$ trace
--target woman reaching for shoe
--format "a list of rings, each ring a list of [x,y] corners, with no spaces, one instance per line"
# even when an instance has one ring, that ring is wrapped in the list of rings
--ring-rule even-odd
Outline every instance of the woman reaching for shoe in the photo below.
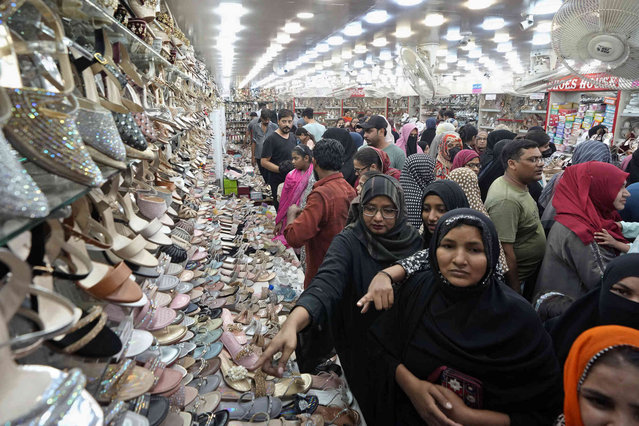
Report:
[[[499,241],[493,224],[487,217],[471,209],[456,209],[442,216],[434,232],[430,245],[430,269],[416,274],[401,286],[392,309],[371,327],[371,335],[375,343],[371,359],[375,360],[371,370],[379,381],[371,387],[370,401],[376,408],[375,425],[413,425],[426,423],[430,425],[549,425],[561,410],[561,383],[559,369],[549,337],[531,306],[521,297],[499,280],[496,274],[499,255]]]
[[[419,249],[421,245],[419,233],[408,224],[403,194],[396,179],[380,174],[369,179],[363,187],[359,219],[335,237],[316,276],[298,300],[297,305],[258,361],[256,368],[261,366],[267,373],[282,376],[287,360],[298,345],[298,333],[309,326],[325,328],[329,327],[334,337],[325,350],[330,350],[334,345],[352,391],[362,406],[363,413],[366,417],[370,411],[366,406],[369,379],[367,369],[370,344],[366,331],[381,313],[373,310],[362,316],[355,303],[367,292],[368,285],[376,272],[400,259],[405,258]],[[283,353],[276,365],[272,364],[272,357],[279,352]]]

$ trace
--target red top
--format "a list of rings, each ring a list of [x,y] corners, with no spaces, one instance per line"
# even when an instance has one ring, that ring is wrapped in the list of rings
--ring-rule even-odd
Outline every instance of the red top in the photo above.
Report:
[[[590,244],[594,239],[594,233],[606,229],[612,237],[619,241],[628,242],[623,236],[620,227],[615,223],[622,220],[614,205],[614,201],[629,174],[622,171],[615,166],[607,163],[592,161],[568,167],[557,184],[555,194],[552,203],[556,210],[555,220],[561,223],[577,235],[584,244]]]
[[[318,181],[313,185],[313,189],[308,196],[305,208],[295,221],[287,226],[284,230],[284,235],[289,245],[295,248],[305,246],[307,251],[306,260],[306,272],[304,285],[306,289],[316,274],[335,235],[341,232],[345,226],[351,201],[356,196],[356,192],[343,177],[342,173],[335,173]]]

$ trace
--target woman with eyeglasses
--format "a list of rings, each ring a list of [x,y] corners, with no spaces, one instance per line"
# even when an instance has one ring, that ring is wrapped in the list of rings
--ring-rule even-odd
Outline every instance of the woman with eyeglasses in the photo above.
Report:
[[[256,368],[260,366],[269,374],[281,376],[287,361],[297,346],[298,338],[297,333],[310,327],[330,328],[333,338],[324,349],[329,350],[334,346],[338,354],[346,377],[354,395],[358,400],[368,423],[376,423],[369,416],[370,408],[366,406],[369,380],[368,369],[369,341],[367,337],[368,328],[382,313],[372,310],[363,316],[355,304],[366,292],[370,281],[377,272],[399,260],[407,257],[418,250],[421,245],[421,239],[417,230],[408,224],[403,193],[398,182],[389,176],[379,175],[369,179],[363,187],[360,214],[356,221],[335,237],[317,274],[302,295],[278,334],[273,339],[259,360]],[[272,364],[272,356],[281,351],[282,355],[277,363]]]
[[[475,150],[469,149],[464,149],[457,153],[454,158],[452,166],[451,171],[461,167],[466,167],[470,169],[478,175],[481,169],[480,158],[479,154]]]
[[[482,130],[477,133],[475,141],[475,146],[474,148],[479,155],[482,156],[485,152],[487,148],[487,140],[488,134],[487,132]]]

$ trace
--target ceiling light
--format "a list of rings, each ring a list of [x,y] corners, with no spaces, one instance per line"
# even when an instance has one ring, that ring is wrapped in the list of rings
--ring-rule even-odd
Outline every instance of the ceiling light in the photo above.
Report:
[[[296,22],[290,22],[286,24],[285,25],[283,29],[286,33],[292,34],[296,34],[302,31],[302,28],[300,24]]]
[[[379,58],[380,60],[389,61],[393,58],[392,57],[390,50],[386,49],[383,49],[380,53]]]
[[[331,59],[327,59],[322,62],[325,67],[329,67],[332,66],[333,63]]]
[[[446,57],[446,62],[450,63],[454,63],[457,62],[458,59],[456,51],[451,53],[449,53]]]
[[[474,59],[483,57],[482,56],[482,51],[481,46],[470,51],[468,55],[470,59],[471,58],[475,58]]]
[[[493,40],[496,43],[502,43],[510,41],[510,37],[508,32],[495,32],[495,34]]]
[[[388,43],[386,37],[382,36],[380,37],[378,37],[373,40],[372,45],[376,47],[383,47],[387,45]]]
[[[329,45],[326,43],[319,43],[316,48],[318,52],[323,53],[325,53],[329,51],[330,49]]]
[[[342,59],[350,60],[352,57],[353,56],[350,48],[344,48],[341,55]]]
[[[563,0],[538,0],[532,10],[532,14],[537,15],[555,14],[558,11],[562,4]]]
[[[287,33],[278,33],[278,34],[275,41],[280,44],[287,44],[291,42],[291,36]]]
[[[513,48],[512,43],[513,42],[506,42],[502,43],[499,43],[497,47],[497,51],[501,53],[506,53],[512,51]]]
[[[360,60],[355,60],[353,64],[354,67],[357,68],[363,68],[364,66],[364,61]]]
[[[373,59],[371,54],[368,54],[365,60],[365,63],[368,65],[373,65],[374,63]]]
[[[234,18],[238,18],[249,11],[239,3],[229,2],[223,2],[215,9],[216,13],[223,17]]]
[[[357,21],[358,22],[352,22],[346,25],[346,26],[343,31],[344,34],[348,36],[358,36],[362,34],[363,32],[361,22]]]
[[[384,68],[388,70],[393,69],[394,67],[394,65],[392,61],[386,61],[384,64]]]
[[[483,20],[482,28],[485,30],[498,30],[504,27],[505,26],[505,22],[503,18],[499,17],[488,17]]]
[[[414,6],[419,4],[423,2],[423,0],[395,0],[395,4],[396,3],[401,6],[406,6],[406,7],[410,6]]]
[[[407,38],[411,36],[412,34],[410,23],[411,22],[404,22],[402,23],[398,23],[396,29],[396,31],[394,35],[396,38]]]
[[[339,36],[331,36],[333,37],[329,37],[327,41],[330,46],[338,46],[344,43],[344,41],[343,37]]]
[[[448,68],[448,67],[447,63],[443,62],[439,64],[438,69],[442,71],[447,70]]]
[[[457,62],[457,67],[460,68],[466,68],[468,66],[468,62],[466,60],[462,59]]]
[[[431,13],[426,15],[424,22],[425,25],[431,27],[437,27],[442,25],[445,21],[444,17],[442,14],[436,13]]]
[[[478,59],[479,64],[480,63],[485,64],[488,62],[490,62],[490,58],[487,56],[483,56]]]
[[[449,41],[457,41],[462,40],[463,37],[460,33],[460,29],[455,27],[453,27],[448,29],[447,33],[446,38]]]
[[[531,28],[534,24],[534,16],[530,14],[526,16],[524,20],[520,22],[520,28],[523,32]]]
[[[550,33],[552,30],[552,21],[548,20],[538,22],[534,29],[535,32],[546,33]]]
[[[551,40],[551,35],[548,33],[541,33],[535,32],[532,41],[533,46],[534,45],[543,45],[551,43],[552,39]]]
[[[460,46],[460,49],[467,51],[470,51],[476,48],[476,44],[473,40],[469,40],[465,45]]]
[[[494,0],[468,0],[466,3],[466,7],[472,10],[479,10],[484,9],[490,6],[494,3]]]
[[[354,49],[354,52],[357,54],[362,54],[367,52],[367,49],[365,45],[363,44],[357,44]]]
[[[297,14],[297,17],[300,19],[312,19],[314,16],[314,14],[310,12],[301,12]]]
[[[366,14],[364,18],[368,23],[373,24],[379,24],[383,23],[388,20],[390,16],[389,15],[386,10],[375,10]]]

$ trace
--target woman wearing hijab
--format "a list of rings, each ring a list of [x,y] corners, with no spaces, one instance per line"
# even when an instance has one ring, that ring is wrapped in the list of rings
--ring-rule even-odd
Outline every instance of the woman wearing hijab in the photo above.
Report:
[[[607,163],[611,163],[611,155],[609,147],[602,142],[594,141],[587,141],[577,145],[571,160],[573,166],[579,164],[591,161],[595,161]],[[552,204],[552,200],[554,196],[556,184],[557,184],[565,172],[561,171],[553,176],[544,187],[538,200],[538,204],[544,209],[541,220],[547,235],[554,223],[554,219],[556,212]]]
[[[486,151],[485,152],[481,159],[481,163],[483,168],[485,167],[495,159],[500,161],[499,157],[494,151],[496,144],[503,140],[512,140],[518,135],[514,133],[507,130],[494,130],[488,134],[487,139]]]
[[[578,336],[588,329],[602,325],[616,325],[639,329],[639,254],[630,254],[613,259],[607,266],[602,280],[602,284],[574,302],[564,314],[548,321],[545,325],[551,336],[560,365],[563,366],[571,347]]]
[[[479,212],[487,216],[489,216],[481,199],[481,195],[478,183],[478,179],[476,173],[472,170],[466,167],[462,167],[453,170],[449,175],[450,180],[458,184],[465,194],[469,204],[470,208]],[[499,274],[503,277],[505,273],[509,271],[503,249],[500,242],[499,249],[500,249],[499,266]]]
[[[424,189],[435,180],[434,170],[435,168],[435,160],[430,157],[426,154],[418,154],[408,157],[401,172],[400,181],[401,186],[404,192],[408,216],[408,221],[415,229],[419,229],[422,223],[422,201]]]
[[[420,202],[421,216],[423,228],[422,237],[423,242],[422,249],[411,256],[397,261],[391,266],[378,273],[370,283],[367,294],[358,301],[358,306],[362,307],[362,312],[366,312],[373,301],[377,310],[390,308],[393,304],[392,299],[393,289],[392,284],[402,282],[416,273],[429,268],[429,247],[432,236],[439,219],[450,210],[469,207],[469,202],[462,188],[456,183],[450,180],[435,180],[425,188]]]
[[[624,185],[628,174],[610,164],[598,162],[588,162],[567,168],[562,178],[557,185],[553,203],[556,210],[555,222],[548,236],[546,250],[537,282],[535,293],[550,291],[557,291],[574,298],[582,296],[599,284],[606,265],[620,253],[615,250],[606,248],[597,244],[595,233],[605,231],[618,241],[627,243],[618,224],[621,218],[617,210],[623,210],[628,193]]]
[[[347,130],[340,128],[330,128],[325,131],[322,137],[337,140],[344,147],[343,165],[340,171],[343,175],[345,180],[352,186],[354,186],[356,180],[356,176],[353,163],[353,157],[357,151],[355,144],[350,136],[350,134]]]
[[[366,395],[370,380],[367,373],[369,346],[367,330],[381,313],[374,311],[362,315],[355,305],[356,301],[365,294],[369,283],[376,272],[398,260],[404,258],[418,250],[421,244],[419,233],[408,224],[402,190],[397,181],[388,176],[381,175],[370,178],[363,187],[360,215],[357,221],[335,237],[317,274],[298,300],[297,304],[258,362],[265,370],[281,376],[284,367],[297,342],[296,333],[307,327],[330,327],[334,338],[333,342],[351,390],[362,406],[363,412],[368,422],[372,422],[368,409]],[[279,361],[279,371],[272,371],[271,358],[280,350],[283,354]]]
[[[457,169],[461,167],[465,167],[471,169],[477,176],[481,169],[479,154],[475,150],[469,149],[464,149],[455,155],[453,162],[451,170]]]
[[[437,126],[434,138],[429,149],[429,155],[434,158],[437,158],[439,151],[439,145],[443,137],[447,134],[451,133],[459,136],[455,131],[455,128],[453,124],[446,122],[442,122]]]
[[[599,425],[637,425],[637,407],[639,407],[639,337],[639,331],[626,327],[610,325],[592,328],[581,334],[572,347],[564,367],[564,413],[557,423],[568,426]]]
[[[390,158],[386,152],[373,147],[367,146],[357,151],[353,158],[354,168],[355,172],[358,176],[367,171],[372,170],[377,170],[398,180],[400,179],[401,172],[394,168],[390,167]]]
[[[457,153],[463,149],[463,145],[461,140],[458,136],[451,134],[446,134],[442,139],[439,145],[439,153],[438,153],[435,171],[436,179],[446,179],[452,167],[452,159]]]
[[[396,140],[396,145],[402,149],[405,153],[407,158],[416,153],[422,154],[423,150],[417,143],[418,130],[416,125],[412,123],[406,123],[401,129],[401,134],[397,141]]]
[[[512,142],[512,140],[502,140],[495,145],[492,150],[492,155],[494,155],[494,159],[484,165],[484,163],[480,163],[482,168],[479,174],[478,179],[482,201],[485,201],[487,196],[488,191],[493,182],[499,177],[503,176],[505,168],[501,160],[501,156],[503,149],[507,143]]]
[[[483,156],[487,148],[487,138],[488,134],[489,133],[484,130],[480,130],[477,135],[476,137],[476,141],[475,148],[474,148],[480,156],[480,158]]]
[[[362,146],[363,142],[363,137],[359,133],[352,131],[351,130],[350,135],[351,137],[357,149],[358,149]]]
[[[437,120],[434,118],[428,118],[426,121],[426,128],[422,133],[418,144],[422,148],[423,152],[428,152],[431,144],[435,136],[437,124]]]
[[[558,364],[553,352],[550,339],[531,306],[498,278],[496,273],[499,254],[497,232],[488,217],[471,209],[459,209],[446,213],[439,221],[430,244],[430,269],[417,274],[401,286],[394,307],[372,326],[374,370],[380,382],[372,386],[371,398],[376,397],[376,424],[450,424],[500,424],[527,425],[550,424],[561,410],[561,383]],[[461,385],[463,399],[457,395]]]

